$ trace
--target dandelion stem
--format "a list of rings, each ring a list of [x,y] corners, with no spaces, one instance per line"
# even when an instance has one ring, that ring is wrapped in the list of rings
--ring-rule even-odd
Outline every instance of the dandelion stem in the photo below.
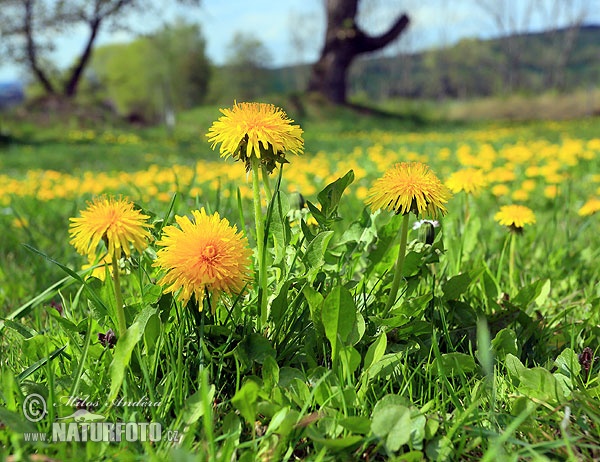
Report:
[[[273,198],[272,191],[270,185],[269,175],[267,169],[265,165],[261,165],[261,171],[262,175],[263,185],[267,198],[268,202],[269,201]]]
[[[512,292],[516,291],[516,284],[514,279],[515,271],[514,273],[515,261],[515,252],[516,232],[511,232],[510,240],[509,259],[509,279]]]
[[[119,334],[120,338],[124,335],[127,329],[126,320],[124,311],[124,307],[120,282],[118,263],[117,259],[113,255],[112,262],[112,276],[114,287],[115,292],[116,308],[117,322]]]
[[[264,224],[261,201],[259,175],[259,162],[257,158],[253,156],[252,161],[253,192],[254,210],[256,230],[256,236],[259,265],[259,293],[258,297],[259,301],[259,311],[260,315],[259,322],[259,331],[266,323],[268,318],[266,293],[267,291],[266,258],[264,244]]]
[[[408,230],[409,218],[409,213],[405,213],[403,217],[400,239],[400,246],[397,259],[395,265],[395,272],[391,290],[389,296],[384,313],[385,317],[396,300],[396,298],[402,276],[404,262],[406,251]]]

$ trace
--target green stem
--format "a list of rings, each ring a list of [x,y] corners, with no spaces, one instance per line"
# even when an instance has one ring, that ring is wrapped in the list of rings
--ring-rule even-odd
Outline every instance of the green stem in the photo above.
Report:
[[[515,251],[516,233],[511,231],[510,243],[509,256],[509,279],[512,291],[515,292],[516,290],[516,284],[514,279],[515,255]]]
[[[384,312],[384,318],[387,314],[395,301],[400,284],[406,252],[409,219],[409,215],[407,212],[403,217],[400,240],[400,245],[398,255],[395,266],[395,272],[391,290],[389,296]]]
[[[118,262],[113,254],[112,261],[112,277],[115,291],[116,309],[117,320],[119,335],[120,338],[126,333],[127,328],[121,289],[119,273]]]
[[[261,164],[261,170],[263,182],[263,187],[264,187],[268,202],[269,201],[271,201],[272,197],[273,197],[272,192],[270,185],[269,175],[265,166]]]
[[[267,283],[265,246],[264,245],[264,221],[263,217],[260,191],[259,166],[259,160],[252,156],[253,197],[256,231],[257,248],[259,264],[259,311],[260,315],[259,322],[259,331],[266,323],[268,318],[267,303]]]

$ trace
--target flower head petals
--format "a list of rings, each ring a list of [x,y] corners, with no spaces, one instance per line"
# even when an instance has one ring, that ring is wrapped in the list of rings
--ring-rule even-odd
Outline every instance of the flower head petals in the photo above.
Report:
[[[418,162],[405,163],[403,162],[395,165],[385,172],[384,176],[376,180],[368,195],[366,203],[370,205],[373,210],[380,209],[394,210],[398,214],[405,214],[412,212],[418,215],[425,214],[435,217],[439,214],[443,215],[447,212],[444,205],[452,195],[448,189],[426,165]]]
[[[119,259],[124,253],[128,258],[131,254],[131,247],[142,252],[147,246],[151,236],[147,228],[152,226],[146,222],[149,217],[145,215],[140,211],[134,208],[134,204],[126,199],[118,199],[102,197],[93,200],[88,206],[86,210],[81,211],[81,216],[77,218],[71,218],[69,233],[71,237],[71,243],[80,254],[88,256],[91,261],[94,257],[98,246],[101,240],[105,241],[109,254],[114,258]]]
[[[227,219],[221,219],[218,213],[207,215],[204,209],[192,211],[193,221],[185,216],[175,216],[177,226],[166,226],[163,230],[163,238],[156,244],[162,247],[158,252],[154,266],[162,268],[165,272],[159,283],[165,287],[165,292],[175,293],[184,305],[194,295],[201,310],[206,289],[217,295],[222,292],[231,293],[238,293],[242,291],[247,281],[251,280],[250,263],[251,252],[246,238],[241,235],[234,226],[230,226]]]
[[[206,135],[213,149],[219,144],[221,157],[232,157],[245,162],[248,170],[249,159],[254,156],[267,166],[268,170],[272,171],[276,162],[285,162],[285,152],[290,151],[296,154],[302,153],[304,148],[303,131],[299,125],[292,125],[293,120],[289,119],[284,111],[271,104],[251,102],[236,103],[231,109],[221,109],[222,116],[213,123]]]
[[[501,207],[499,211],[495,214],[494,219],[496,221],[501,225],[508,226],[511,230],[522,231],[523,227],[528,224],[534,224],[536,221],[535,215],[531,209],[522,205],[507,205]]]

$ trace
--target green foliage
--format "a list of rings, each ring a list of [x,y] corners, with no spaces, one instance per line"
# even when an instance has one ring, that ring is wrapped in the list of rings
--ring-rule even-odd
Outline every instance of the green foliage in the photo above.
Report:
[[[136,114],[152,122],[163,115],[167,111],[178,111],[191,108],[203,102],[207,95],[211,69],[205,53],[206,44],[198,25],[180,20],[150,35],[126,44],[115,44],[99,47],[95,52],[91,67],[93,71],[96,85],[116,107],[121,114]]]
[[[500,257],[505,233],[489,216],[499,199],[484,195],[473,200],[467,224],[460,201],[452,201],[432,244],[421,241],[417,230],[411,230],[397,303],[386,313],[401,217],[367,209],[356,195],[373,173],[366,157],[350,169],[348,160],[356,147],[384,144],[390,133],[339,130],[342,123],[334,127],[306,124],[317,132],[311,142],[333,155],[332,145],[346,152],[328,179],[305,196],[307,207],[296,208],[282,184],[269,199],[267,228],[269,320],[258,328],[258,289],[252,280],[241,295],[210,300],[212,309],[200,313],[194,303],[183,306],[156,284],[155,246],[120,262],[128,330],[113,347],[99,343],[98,334],[116,328],[116,299],[110,279],[87,278],[68,243],[68,221],[83,205],[83,200],[56,199],[42,203],[32,196],[15,200],[0,218],[12,235],[1,235],[0,410],[2,456],[34,457],[42,454],[53,459],[250,460],[502,460],[507,459],[592,460],[600,452],[600,389],[597,360],[598,342],[597,237],[592,223],[570,212],[574,199],[534,197],[539,227],[523,232],[516,291],[512,291]],[[77,411],[71,397],[88,397],[89,410],[111,422],[160,422],[164,436],[160,441],[43,443],[26,440],[25,434],[52,435],[52,425]],[[216,189],[197,180],[209,192],[192,196],[179,191],[165,202],[151,198],[142,206],[151,219],[153,237],[160,238],[164,226],[196,206],[218,211],[250,235],[250,201],[224,182]],[[438,154],[449,136],[484,138],[485,132],[447,127],[431,133],[423,142],[410,141],[410,152]],[[25,418],[26,399],[34,393],[44,398],[49,413],[36,423]],[[541,133],[546,140],[558,135],[545,126],[533,125],[507,135],[522,139]],[[569,131],[591,139],[596,136],[596,125],[572,124]],[[29,218],[31,229],[11,227],[12,209]],[[300,160],[292,158],[283,175],[291,175]],[[144,152],[154,143],[143,141],[134,150]],[[586,346],[592,350],[589,362],[579,355]],[[576,167],[582,171],[597,165],[591,160]],[[456,161],[450,158],[439,162],[440,170]],[[405,148],[386,144],[380,151]],[[147,407],[121,403],[152,402]],[[584,181],[571,192],[588,189]],[[201,119],[200,110],[187,117]],[[244,167],[234,162],[226,168]]]

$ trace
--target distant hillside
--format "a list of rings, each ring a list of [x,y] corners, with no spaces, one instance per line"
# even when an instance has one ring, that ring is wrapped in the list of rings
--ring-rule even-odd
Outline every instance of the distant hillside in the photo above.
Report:
[[[465,39],[450,47],[411,54],[403,54],[393,57],[366,57],[354,63],[351,73],[350,94],[378,101],[392,97],[433,98],[468,98],[515,93],[536,93],[554,90],[567,92],[584,88],[597,87],[600,83],[600,25],[587,25],[576,29],[562,29],[551,31],[518,35],[489,40]],[[310,66],[293,66],[272,71],[272,87],[274,91],[298,91],[304,89],[310,70]]]

